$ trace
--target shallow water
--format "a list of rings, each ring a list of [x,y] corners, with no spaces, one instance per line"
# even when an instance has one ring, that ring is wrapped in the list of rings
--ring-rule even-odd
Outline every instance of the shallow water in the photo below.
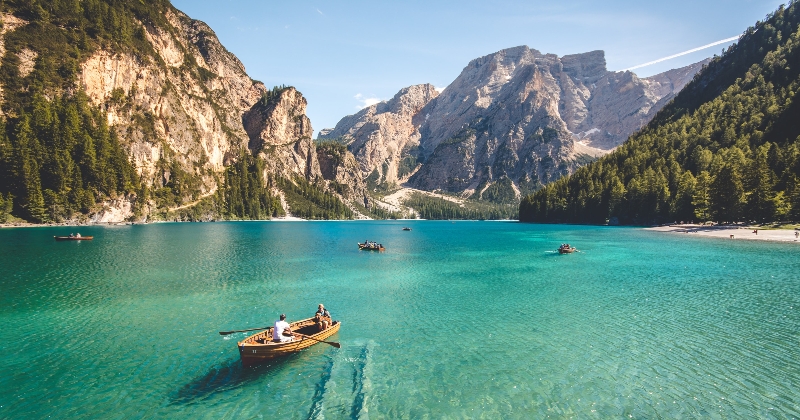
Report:
[[[81,228],[81,234],[96,236],[92,242],[54,242],[51,236],[71,233],[75,228],[1,229],[0,237],[0,418],[126,418],[190,416],[208,418],[619,418],[787,418],[800,417],[800,249],[796,244],[693,238],[626,228],[539,225],[504,222],[370,222],[258,222],[183,224]],[[311,316],[321,301],[343,325],[332,339],[342,344],[341,350],[322,344],[291,357],[253,368],[241,367],[235,342],[246,335],[219,336],[218,331],[267,326],[283,311],[292,320]],[[368,239],[383,242],[386,253],[358,251],[356,243]],[[553,251],[566,241],[582,252],[563,256]]]

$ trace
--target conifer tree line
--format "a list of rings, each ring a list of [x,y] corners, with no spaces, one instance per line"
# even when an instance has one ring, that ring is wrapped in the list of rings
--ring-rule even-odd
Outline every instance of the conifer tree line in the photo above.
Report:
[[[82,91],[72,95],[66,95],[51,101],[38,94],[32,99],[30,110],[23,110],[16,118],[0,122],[0,195],[5,196],[4,201],[12,203],[12,213],[26,220],[40,223],[71,218],[76,212],[85,213],[92,211],[100,200],[116,197],[123,194],[134,194],[140,190],[140,183],[135,170],[121,146],[115,132],[108,127],[105,114],[89,104],[86,96]]]
[[[786,8],[782,7],[746,31],[738,43],[716,58],[688,84],[674,100],[659,112],[651,123],[610,154],[524,198],[520,205],[520,220],[540,222],[603,223],[615,217],[623,224],[653,224],[676,221],[761,222],[800,221],[800,62],[800,12],[795,1]]]
[[[106,117],[100,109],[90,105],[85,94],[75,87],[80,62],[98,48],[129,51],[146,61],[156,56],[144,33],[140,22],[155,24],[165,21],[164,11],[171,6],[168,0],[156,0],[145,2],[114,0],[7,0],[0,3],[0,10],[23,19],[29,23],[4,34],[5,53],[0,66],[0,82],[3,87],[2,117],[0,117],[0,223],[12,216],[32,222],[58,221],[97,210],[98,202],[124,194],[141,193],[140,181],[113,129],[107,126]],[[19,53],[24,49],[30,49],[38,54],[32,73],[21,75]]]
[[[517,218],[517,209],[516,205],[509,205],[481,202],[469,200],[465,201],[463,206],[457,203],[437,197],[432,197],[419,193],[413,193],[402,204],[413,208],[418,213],[420,218],[432,220],[498,220],[513,219]]]
[[[264,174],[265,164],[261,158],[252,156],[246,151],[242,151],[237,162],[229,166],[225,172],[225,179],[223,191],[224,215],[229,219],[240,219],[263,220],[284,215],[280,200],[269,192],[273,182],[271,178],[265,181]]]
[[[344,219],[352,219],[354,215],[353,211],[349,208],[337,197],[331,193],[325,191],[323,187],[310,182],[301,177],[296,177],[292,180],[281,178],[277,178],[277,185],[283,191],[292,215],[298,217],[306,219],[323,219],[327,220]]]

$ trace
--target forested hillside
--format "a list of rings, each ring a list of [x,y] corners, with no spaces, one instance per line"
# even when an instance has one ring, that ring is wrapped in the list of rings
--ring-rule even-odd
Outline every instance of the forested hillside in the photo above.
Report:
[[[675,221],[762,222],[800,220],[800,104],[796,96],[800,87],[800,13],[797,2],[793,1],[746,30],[738,42],[714,60],[689,83],[672,102],[660,111],[653,120],[614,152],[524,198],[520,205],[520,220],[538,222],[603,223],[615,218],[622,224],[652,224]]]
[[[100,48],[129,51],[144,60],[153,59],[154,55],[138,21],[155,22],[161,21],[169,1],[158,1],[129,5],[122,1],[76,0],[33,1],[5,1],[2,8],[7,17],[3,23],[3,50],[0,80],[2,87],[2,114],[0,124],[0,192],[8,205],[0,211],[0,219],[6,220],[6,208],[17,216],[33,222],[43,222],[72,216],[76,212],[88,213],[102,200],[124,194],[139,194],[143,192],[136,172],[114,131],[109,129],[105,113],[89,104],[86,95],[76,87],[76,75],[81,58]],[[30,23],[16,28],[14,17]]]
[[[26,221],[35,223],[140,220],[264,219],[290,212],[317,218],[353,218],[349,203],[364,203],[365,184],[359,176],[349,177],[353,170],[330,162],[323,175],[311,137],[311,124],[305,114],[306,100],[295,88],[284,86],[270,90],[248,76],[242,63],[221,44],[211,28],[174,8],[168,0],[8,0],[0,2],[0,223]],[[346,181],[350,189],[339,187]]]

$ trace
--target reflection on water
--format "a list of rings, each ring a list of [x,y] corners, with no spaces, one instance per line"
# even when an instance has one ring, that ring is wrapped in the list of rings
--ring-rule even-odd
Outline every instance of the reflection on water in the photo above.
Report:
[[[666,235],[625,228],[529,225],[513,223],[373,222],[163,224],[159,225],[81,228],[81,235],[94,235],[92,242],[55,242],[51,236],[71,233],[62,228],[0,229],[0,390],[0,418],[21,418],[174,417],[178,416],[300,418],[428,418],[657,417],[800,418],[796,384],[800,382],[800,276],[800,248],[792,244],[752,243]],[[320,344],[287,358],[244,369],[235,346],[247,333],[221,337],[217,332],[271,324],[284,312],[291,321],[312,316],[320,302],[330,309],[334,318],[345,321],[337,336],[342,349]],[[355,244],[367,238],[386,245],[384,253],[360,252]],[[562,256],[554,250],[567,241],[582,252]]]

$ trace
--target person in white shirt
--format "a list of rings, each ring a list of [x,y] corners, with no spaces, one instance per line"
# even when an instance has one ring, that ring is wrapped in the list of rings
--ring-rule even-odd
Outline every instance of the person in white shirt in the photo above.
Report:
[[[294,335],[291,330],[289,323],[285,321],[286,317],[285,313],[280,315],[280,320],[275,322],[273,333],[273,341],[278,342],[289,342],[294,340]]]

